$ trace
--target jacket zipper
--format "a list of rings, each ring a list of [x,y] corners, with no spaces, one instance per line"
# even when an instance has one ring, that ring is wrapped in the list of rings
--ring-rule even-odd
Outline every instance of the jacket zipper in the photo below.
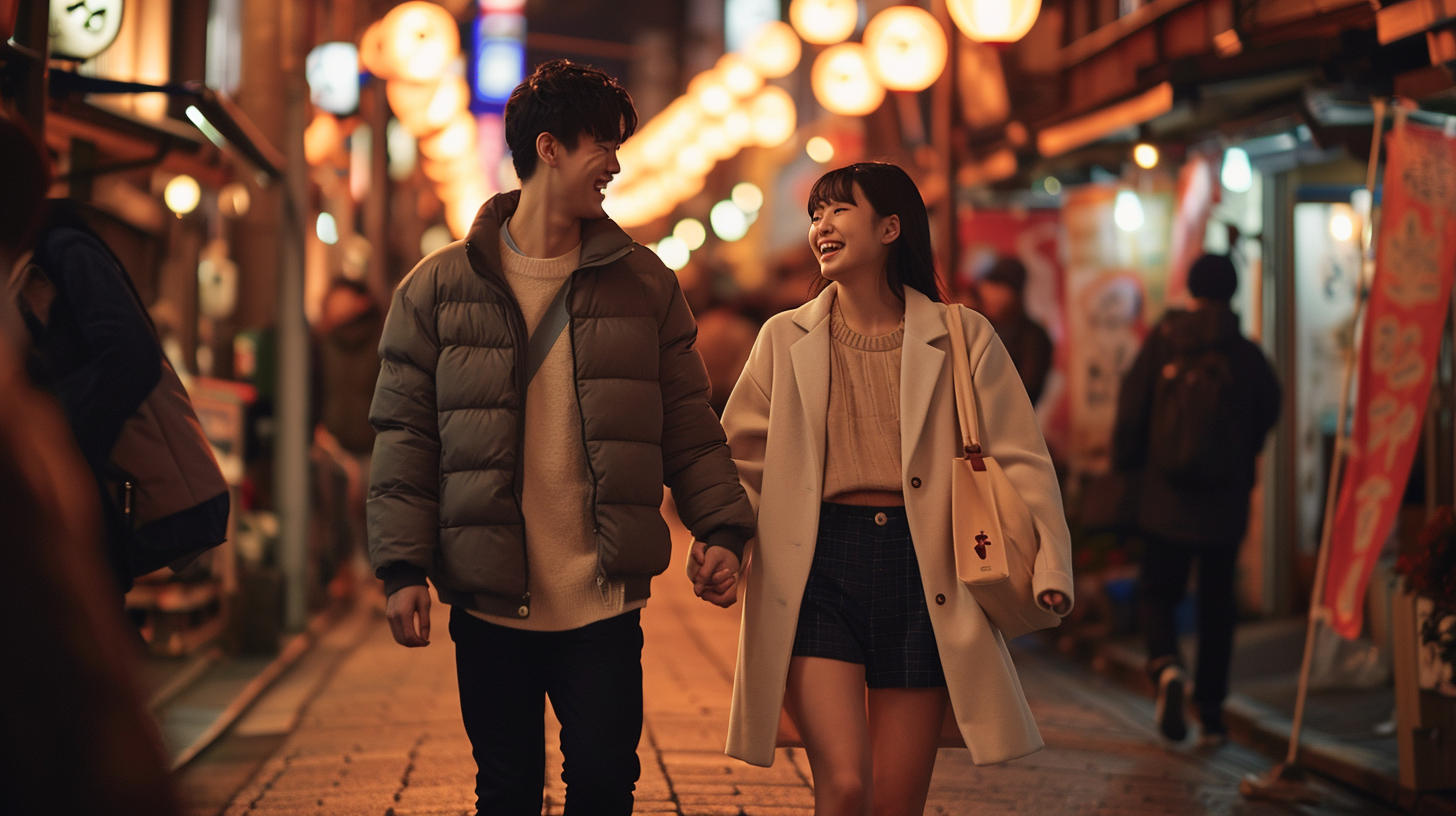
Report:
[[[512,333],[515,337],[517,353],[514,370],[521,406],[517,422],[518,453],[512,493],[522,530],[521,543],[526,588],[521,597],[521,609],[526,611],[520,617],[528,617],[530,604],[530,567],[526,534],[526,524],[520,489],[524,479],[525,407],[527,385],[525,360],[523,352],[528,346],[528,336],[525,330],[524,314],[509,287],[505,282],[490,274],[480,274],[481,278],[511,307],[507,312]],[[467,242],[467,257],[475,249]]]

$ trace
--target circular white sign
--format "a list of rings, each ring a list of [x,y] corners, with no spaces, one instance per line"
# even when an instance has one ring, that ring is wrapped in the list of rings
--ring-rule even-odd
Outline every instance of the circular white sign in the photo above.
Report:
[[[122,21],[124,0],[51,0],[49,20],[50,48],[55,56],[86,60],[96,56],[108,48],[116,40]]]

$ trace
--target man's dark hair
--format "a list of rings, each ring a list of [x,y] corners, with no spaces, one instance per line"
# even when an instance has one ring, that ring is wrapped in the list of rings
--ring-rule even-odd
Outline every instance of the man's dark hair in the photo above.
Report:
[[[505,109],[505,135],[517,175],[523,183],[534,174],[537,164],[536,139],[543,132],[550,134],[570,150],[575,150],[582,135],[588,135],[595,141],[623,142],[634,133],[638,123],[638,117],[629,94],[614,78],[599,70],[558,58],[542,64],[512,92]]]

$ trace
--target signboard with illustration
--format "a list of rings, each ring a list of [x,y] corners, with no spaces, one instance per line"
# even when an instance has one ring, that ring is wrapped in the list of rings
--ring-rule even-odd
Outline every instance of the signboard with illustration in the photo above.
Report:
[[[1376,268],[1362,329],[1353,433],[1333,523],[1324,604],[1332,613],[1332,627],[1346,638],[1357,638],[1362,628],[1364,592],[1375,563],[1396,518],[1418,443],[1451,294],[1453,269],[1456,265],[1456,140],[1434,130],[1404,124],[1389,135]]]

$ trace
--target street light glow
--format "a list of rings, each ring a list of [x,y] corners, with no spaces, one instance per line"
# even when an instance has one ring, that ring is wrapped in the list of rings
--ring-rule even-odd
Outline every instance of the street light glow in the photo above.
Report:
[[[1114,208],[1114,220],[1118,228],[1127,232],[1133,232],[1141,228],[1145,221],[1144,209],[1140,200],[1136,193],[1130,190],[1123,190],[1117,193]]]
[[[715,234],[723,241],[730,242],[739,240],[746,235],[750,223],[746,214],[730,200],[724,200],[715,204],[710,212],[710,223]]]
[[[741,182],[733,187],[730,197],[733,203],[746,213],[754,213],[760,210],[764,201],[763,193],[758,186],[750,182]]]
[[[690,257],[690,251],[687,245],[678,237],[669,234],[657,243],[655,250],[659,257],[666,266],[674,271],[678,271],[685,267]]]
[[[1155,146],[1147,143],[1140,143],[1133,149],[1133,159],[1138,166],[1144,169],[1152,169],[1158,164],[1159,158],[1159,152]]]
[[[337,243],[339,239],[337,224],[333,216],[330,213],[324,212],[319,214],[316,223],[316,234],[320,241],[326,244],[333,245]]]
[[[702,223],[695,218],[689,217],[681,220],[675,225],[672,234],[684,243],[689,250],[697,250],[704,244],[706,237],[706,229]]]
[[[1252,167],[1247,153],[1244,149],[1237,147],[1232,147],[1225,152],[1220,176],[1222,185],[1230,191],[1239,193],[1246,192],[1252,187],[1253,178]]]
[[[189,175],[181,174],[170,179],[164,189],[164,201],[169,209],[179,217],[194,211],[200,202],[200,187],[197,181]]]

